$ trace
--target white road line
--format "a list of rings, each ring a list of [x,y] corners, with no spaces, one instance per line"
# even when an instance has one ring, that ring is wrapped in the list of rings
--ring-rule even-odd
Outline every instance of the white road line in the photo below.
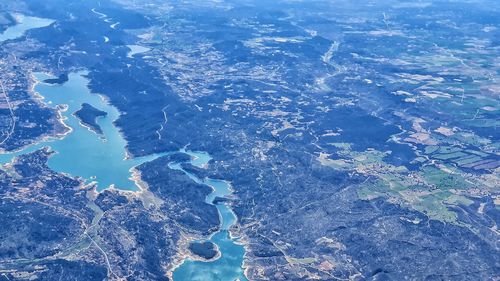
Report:
[[[15,118],[13,110],[8,97],[6,93],[4,85],[2,81],[0,79],[0,85],[2,89],[3,94],[9,108],[12,120],[12,124],[10,132],[7,133],[7,137],[3,140],[0,143],[0,145],[5,143],[10,137],[14,131],[15,127]]]

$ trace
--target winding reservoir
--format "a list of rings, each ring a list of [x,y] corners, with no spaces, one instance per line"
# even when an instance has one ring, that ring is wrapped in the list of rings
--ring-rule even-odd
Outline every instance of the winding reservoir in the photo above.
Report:
[[[60,112],[65,123],[71,130],[60,139],[51,138],[14,153],[0,154],[0,164],[8,163],[15,157],[21,154],[32,152],[45,147],[49,147],[56,153],[49,158],[48,164],[51,169],[80,177],[86,182],[97,181],[98,190],[102,190],[111,186],[124,190],[138,190],[131,177],[132,168],[145,162],[153,160],[168,153],[147,156],[139,158],[127,158],[126,141],[117,127],[113,123],[120,115],[119,111],[113,106],[107,103],[101,96],[91,93],[87,87],[88,81],[85,77],[86,72],[70,73],[67,81],[63,85],[42,83],[46,79],[54,77],[41,73],[35,73],[34,77],[38,82],[34,88],[42,97],[44,103],[54,108],[63,108]],[[230,207],[224,204],[217,204],[221,225],[219,230],[210,237],[209,241],[217,245],[220,255],[216,260],[206,262],[187,259],[173,272],[174,281],[219,280],[225,281],[246,280],[242,267],[245,248],[229,235],[229,228],[236,222],[236,218]],[[211,204],[216,197],[224,197],[231,194],[230,184],[226,181],[208,178],[200,179],[195,175],[184,170],[180,163],[170,163],[170,168],[182,171],[194,181],[212,187],[213,191],[206,199],[207,203]],[[98,135],[81,124],[79,119],[74,114],[84,102],[100,110],[107,112],[106,116],[97,119],[97,124],[101,127],[104,137]],[[196,152],[183,150],[179,151],[191,156],[190,164],[199,167],[204,167],[212,159],[206,152]]]
[[[229,229],[236,221],[236,217],[230,207],[224,204],[216,204],[219,213],[221,224],[220,230],[210,237],[209,241],[217,245],[221,255],[216,261],[195,261],[187,258],[175,271],[173,275],[174,281],[182,281],[186,280],[199,281],[218,280],[222,281],[247,280],[243,272],[242,266],[245,250],[243,246],[237,243],[229,234]],[[225,197],[231,194],[231,188],[229,183],[222,180],[207,178],[201,179],[191,173],[185,171],[179,163],[173,163],[168,166],[177,170],[181,170],[197,183],[207,185],[213,188],[213,192],[207,196],[206,201],[210,205],[216,197]],[[206,152],[197,152],[181,150],[181,152],[185,153],[191,156],[191,164],[198,167],[203,167],[210,161],[211,157]]]

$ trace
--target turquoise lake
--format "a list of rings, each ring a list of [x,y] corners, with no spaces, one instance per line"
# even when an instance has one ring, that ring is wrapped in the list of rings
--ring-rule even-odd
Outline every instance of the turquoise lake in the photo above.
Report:
[[[137,190],[137,186],[131,179],[131,169],[147,161],[151,161],[160,155],[154,155],[140,158],[126,159],[126,142],[119,130],[113,123],[119,116],[119,112],[115,107],[108,104],[101,96],[91,93],[87,87],[88,81],[84,76],[84,72],[69,74],[69,81],[61,85],[53,85],[40,82],[35,86],[35,90],[43,97],[43,102],[52,107],[59,105],[67,105],[67,110],[62,112],[65,124],[72,129],[63,139],[51,139],[29,147],[16,153],[4,154],[0,155],[0,163],[7,163],[15,156],[37,150],[44,147],[49,147],[57,153],[49,158],[48,164],[53,170],[81,177],[88,182],[96,181],[99,190],[113,186],[120,189],[129,190]],[[79,119],[72,114],[80,108],[82,103],[88,103],[96,108],[109,113],[106,117],[97,118],[97,123],[101,126],[104,138],[100,136],[81,125]],[[36,80],[41,81],[52,77],[42,73],[34,73]]]
[[[134,55],[139,54],[146,52],[147,52],[151,49],[146,47],[138,45],[127,45],[127,47],[131,50],[127,53],[127,57],[132,58]]]
[[[113,106],[109,104],[99,95],[91,93],[87,87],[88,81],[85,77],[86,72],[70,73],[68,79],[63,85],[42,83],[45,79],[54,77],[41,73],[35,73],[34,77],[38,82],[34,88],[42,97],[44,103],[53,108],[65,107],[61,112],[64,122],[71,130],[63,137],[59,139],[52,138],[41,142],[14,153],[0,154],[0,163],[8,163],[16,156],[47,147],[56,152],[48,161],[49,167],[55,171],[67,173],[72,176],[78,176],[88,183],[96,181],[99,191],[113,186],[119,189],[133,191],[139,189],[131,179],[132,168],[145,162],[153,160],[168,153],[154,155],[138,158],[127,158],[126,141],[117,127],[113,123],[119,116],[119,111]],[[211,236],[209,240],[218,246],[221,256],[216,260],[208,262],[196,261],[187,258],[174,272],[173,276],[175,281],[202,280],[242,281],[247,280],[244,275],[242,267],[245,248],[230,237],[228,229],[236,222],[236,217],[228,205],[220,204],[215,206],[218,209],[221,223],[221,229]],[[170,168],[182,171],[194,181],[201,184],[205,184],[212,187],[213,192],[207,196],[206,201],[210,205],[216,196],[223,197],[231,194],[231,188],[228,182],[221,180],[207,178],[201,179],[183,169],[179,163],[170,163]],[[82,125],[73,113],[80,109],[82,103],[87,103],[100,110],[107,112],[107,116],[98,118],[97,122],[103,131],[103,136],[98,135]],[[191,164],[200,167],[205,167],[211,159],[210,155],[204,152],[195,152],[182,149],[180,151],[191,156]]]
[[[13,14],[12,16],[16,19],[17,23],[14,25],[7,28],[4,32],[0,34],[0,42],[7,40],[15,39],[22,36],[27,30],[31,29],[44,27],[53,24],[54,20],[42,18],[26,16],[21,14]]]

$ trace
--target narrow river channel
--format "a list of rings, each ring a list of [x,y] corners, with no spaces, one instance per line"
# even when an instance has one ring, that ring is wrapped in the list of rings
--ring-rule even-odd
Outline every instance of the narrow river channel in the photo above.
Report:
[[[209,241],[217,245],[221,255],[216,261],[195,261],[187,258],[173,273],[174,281],[180,281],[189,280],[198,281],[220,280],[222,281],[247,280],[243,273],[242,265],[245,250],[243,246],[237,243],[229,234],[229,229],[236,221],[236,217],[230,207],[222,203],[216,205],[219,213],[221,224],[220,230],[212,235]],[[173,163],[168,166],[177,170],[181,170],[197,183],[207,185],[213,188],[213,192],[205,198],[207,203],[211,204],[216,197],[225,197],[231,194],[231,188],[228,182],[221,180],[208,178],[202,179],[184,170],[180,163]],[[202,167],[210,161],[211,157],[206,152],[195,152],[182,150],[180,151],[191,156],[191,164],[198,167]]]

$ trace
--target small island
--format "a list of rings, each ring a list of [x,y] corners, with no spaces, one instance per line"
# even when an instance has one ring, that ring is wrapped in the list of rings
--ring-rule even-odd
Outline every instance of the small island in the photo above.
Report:
[[[212,204],[216,205],[220,204],[224,204],[230,201],[230,199],[223,197],[216,196],[212,201]]]
[[[74,113],[75,116],[80,119],[81,123],[88,128],[98,134],[103,134],[101,127],[97,123],[97,118],[99,117],[103,117],[107,115],[107,112],[98,109],[87,103],[83,103],[80,109]]]
[[[58,78],[52,78],[46,79],[43,81],[44,83],[53,84],[63,84],[68,81],[69,78],[67,74],[63,73],[64,74],[60,74]]]
[[[208,260],[212,259],[217,256],[218,251],[216,246],[214,243],[207,241],[203,242],[194,242],[190,243],[189,248],[189,249],[192,253],[205,259]]]

